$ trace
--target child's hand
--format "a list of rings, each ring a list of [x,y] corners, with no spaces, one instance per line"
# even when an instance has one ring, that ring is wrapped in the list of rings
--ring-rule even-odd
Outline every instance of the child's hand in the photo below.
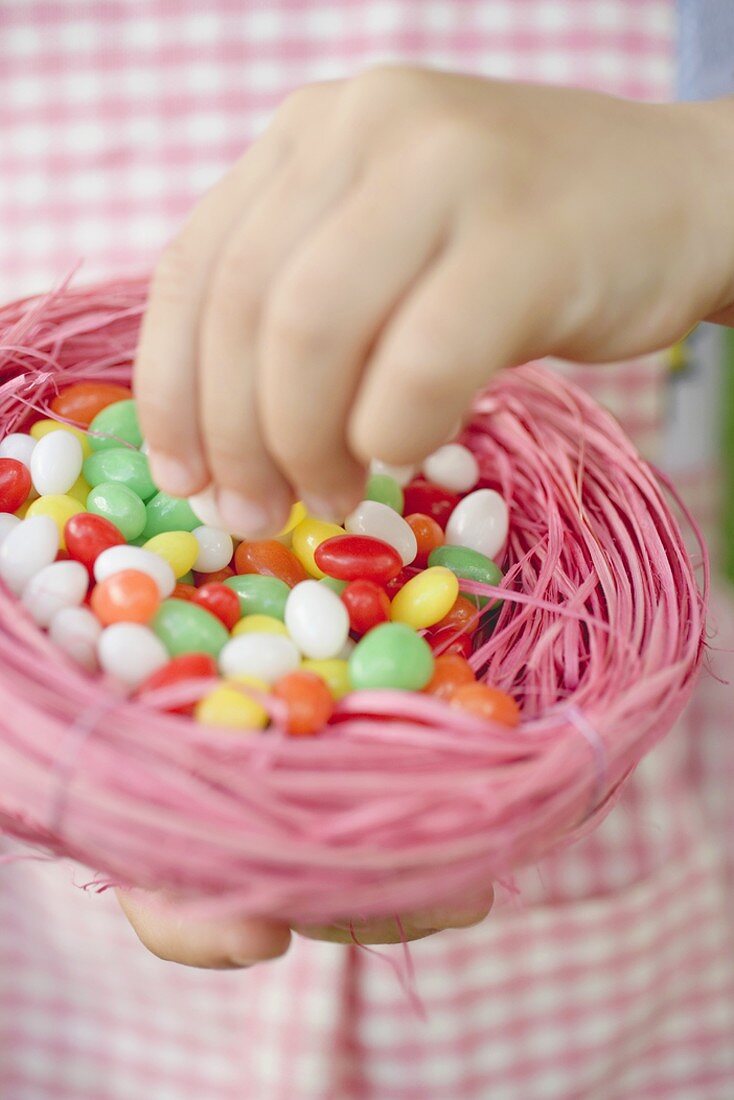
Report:
[[[446,439],[475,392],[498,367],[549,353],[582,360],[611,360],[668,345],[703,317],[719,314],[734,301],[733,113],[731,103],[671,106],[639,105],[579,91],[517,85],[404,68],[382,68],[346,81],[309,87],[288,98],[266,133],[197,208],[156,269],[134,380],[158,484],[175,495],[187,495],[215,482],[224,521],[237,533],[250,537],[279,529],[294,496],[302,497],[319,513],[343,517],[361,496],[365,463],[371,456],[400,464],[419,460]]]
[[[118,892],[119,902],[144,946],[162,959],[196,967],[215,969],[234,969],[277,958],[287,951],[291,937],[289,927],[284,923],[262,919],[193,921],[172,901],[138,890]],[[490,885],[482,893],[451,907],[439,907],[403,916],[399,925],[393,918],[353,923],[354,938],[363,944],[381,944],[417,940],[446,929],[469,927],[485,918],[492,906],[494,895]],[[355,942],[347,924],[330,926],[296,925],[294,930],[309,938],[347,944]]]

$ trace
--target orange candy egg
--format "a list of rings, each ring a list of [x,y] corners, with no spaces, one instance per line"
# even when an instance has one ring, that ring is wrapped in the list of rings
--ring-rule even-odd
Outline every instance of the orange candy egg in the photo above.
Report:
[[[444,544],[445,538],[444,531],[434,518],[428,515],[420,513],[415,513],[406,516],[405,520],[411,528],[416,538],[417,546],[417,554],[412,564],[425,569],[428,563],[428,557],[433,550]]]
[[[457,653],[447,653],[435,658],[433,678],[424,689],[425,692],[445,700],[452,698],[458,688],[466,684],[475,684],[475,675],[467,660]]]
[[[113,382],[78,382],[62,390],[51,402],[51,409],[60,417],[88,426],[101,410],[116,402],[131,399],[133,395],[128,387]]]
[[[275,697],[284,701],[287,708],[287,733],[296,736],[307,736],[317,733],[329,720],[333,712],[334,700],[330,691],[323,679],[314,673],[306,671],[295,671],[280,678],[273,687],[272,692]]]
[[[124,570],[110,576],[95,586],[90,599],[91,608],[98,618],[105,626],[120,622],[147,623],[156,612],[160,604],[160,593],[156,581],[149,575],[137,570]]]
[[[243,541],[237,548],[235,555],[235,566],[238,574],[257,574],[275,577],[283,581],[291,588],[309,577],[300,561],[290,549],[276,540],[258,540],[256,541]]]
[[[473,683],[459,686],[451,697],[451,704],[488,720],[511,727],[516,727],[521,719],[521,713],[517,703],[510,695],[481,683]]]
[[[197,594],[197,588],[193,585],[180,582],[176,584],[170,598],[192,601],[194,600]]]
[[[459,594],[454,604],[445,617],[435,625],[434,630],[449,628],[456,632],[460,630],[471,633],[478,627],[480,614],[476,604],[466,597]]]

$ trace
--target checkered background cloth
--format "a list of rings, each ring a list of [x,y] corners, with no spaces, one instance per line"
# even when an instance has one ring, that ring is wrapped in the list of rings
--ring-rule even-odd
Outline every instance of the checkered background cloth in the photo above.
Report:
[[[284,961],[243,973],[197,973],[160,962],[142,950],[110,897],[76,890],[89,873],[64,865],[28,861],[0,869],[0,1096],[5,1100],[645,1100],[730,1100],[734,1095],[734,947],[727,890],[727,838],[734,837],[730,791],[734,773],[730,687],[708,678],[686,720],[638,771],[618,809],[588,840],[518,876],[520,899],[502,892],[492,918],[472,930],[446,933],[411,948],[427,1022],[411,1013],[388,965],[355,949],[297,941]],[[311,79],[347,75],[373,62],[397,58],[495,76],[591,86],[638,98],[665,99],[673,91],[674,13],[671,0],[208,0],[206,4],[165,0],[0,0],[0,298],[42,290],[82,258],[84,279],[147,267],[199,195],[220,176],[260,130],[285,92]],[[655,454],[665,403],[665,362],[654,357],[616,368],[575,373],[612,407],[649,452]],[[717,609],[718,645],[734,650],[731,616]],[[696,473],[693,496],[714,481],[708,469]]]

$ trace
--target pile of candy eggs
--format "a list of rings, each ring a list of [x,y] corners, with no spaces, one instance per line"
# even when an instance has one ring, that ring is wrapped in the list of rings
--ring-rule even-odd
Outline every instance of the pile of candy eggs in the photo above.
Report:
[[[351,691],[394,689],[431,694],[454,706],[512,727],[519,722],[520,710],[512,697],[477,680],[469,659],[488,599],[460,591],[462,580],[498,585],[502,575],[494,559],[502,552],[508,532],[508,506],[495,490],[477,487],[480,472],[474,455],[459,443],[448,443],[427,458],[420,471],[373,462],[364,499],[340,526],[309,515],[298,502],[277,538],[239,542],[221,525],[211,491],[183,501],[158,490],[152,479],[131,391],[113,383],[81,382],[62,390],[51,404],[52,415],[0,440],[0,580],[62,652],[89,672],[104,672],[130,695],[145,700],[161,689],[202,681],[194,701],[164,707],[208,725],[244,730],[265,729],[273,712],[284,716],[285,729],[296,736],[317,733],[328,723],[337,702]]]

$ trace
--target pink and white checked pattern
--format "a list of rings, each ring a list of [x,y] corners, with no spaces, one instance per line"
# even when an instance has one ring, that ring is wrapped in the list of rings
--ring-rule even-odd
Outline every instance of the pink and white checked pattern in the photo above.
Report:
[[[86,872],[38,862],[5,867],[0,876],[0,1096],[5,1100],[647,1100],[731,1100],[734,1092],[734,960],[723,836],[734,837],[730,792],[733,773],[730,689],[709,681],[686,722],[639,770],[620,807],[591,838],[521,876],[522,903],[504,897],[483,926],[421,942],[411,949],[428,1022],[412,1017],[387,965],[355,950],[298,941],[284,962],[243,974],[196,973],[162,963],[142,951],[109,896],[87,895],[69,885]],[[202,191],[216,180],[263,125],[284,93],[307,80],[345,75],[376,61],[404,59],[492,75],[581,84],[642,98],[664,99],[671,93],[673,0],[210,0],[205,6],[171,0],[4,0],[0,6],[0,297],[41,290],[83,256],[88,278],[147,265]],[[578,372],[652,452],[661,423],[664,373],[659,357],[619,368]],[[720,610],[721,645],[734,650],[734,619]]]

